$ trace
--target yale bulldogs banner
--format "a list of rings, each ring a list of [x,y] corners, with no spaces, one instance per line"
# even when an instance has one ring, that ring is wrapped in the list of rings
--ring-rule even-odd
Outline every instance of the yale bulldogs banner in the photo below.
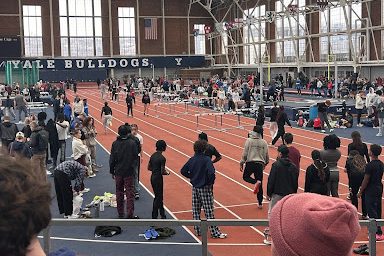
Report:
[[[152,68],[157,68],[198,67],[203,67],[205,63],[205,56],[167,56],[165,57],[151,57],[129,58],[94,58],[84,59],[80,58],[76,59],[70,58],[66,59],[62,58],[58,59],[33,59],[29,58],[15,59],[0,59],[0,71],[5,69],[6,63],[10,62],[13,68],[17,69],[21,68],[26,69],[32,68],[34,62],[39,69],[50,70],[68,70],[73,69],[77,70],[86,69],[110,69],[114,68],[119,69]]]

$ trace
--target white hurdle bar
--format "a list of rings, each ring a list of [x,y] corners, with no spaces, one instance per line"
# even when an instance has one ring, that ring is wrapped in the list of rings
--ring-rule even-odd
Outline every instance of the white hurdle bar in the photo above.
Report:
[[[188,105],[191,104],[189,100],[182,100],[184,101],[170,102],[158,102],[154,104],[155,108],[156,115],[157,117],[159,116],[158,111],[158,106],[164,105],[168,105],[169,109],[169,112],[172,113],[172,108],[173,110],[173,114],[175,114],[175,107],[176,105],[180,105],[184,104],[185,110],[185,114],[188,113]]]

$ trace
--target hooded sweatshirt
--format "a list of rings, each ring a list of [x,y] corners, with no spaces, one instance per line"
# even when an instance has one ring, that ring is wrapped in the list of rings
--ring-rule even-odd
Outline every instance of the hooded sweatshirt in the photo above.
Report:
[[[316,193],[322,195],[327,195],[327,183],[329,180],[330,172],[328,167],[326,163],[323,162],[323,168],[325,175],[325,179],[321,180],[319,175],[318,172],[318,168],[313,164],[308,167],[306,171],[305,186],[304,192]]]
[[[290,194],[297,193],[298,187],[298,183],[299,171],[297,167],[287,158],[280,158],[272,165],[269,177],[268,178],[267,190],[267,194],[270,198],[274,194],[279,195],[283,197]]]
[[[257,162],[262,163],[265,165],[269,164],[268,146],[267,142],[263,139],[262,140],[261,135],[255,132],[250,132],[249,134],[249,138],[246,140],[242,156],[240,163],[243,164],[246,162]]]
[[[32,154],[29,145],[24,142],[17,141],[13,141],[9,146],[9,151],[11,156],[16,157],[22,157],[31,158]]]
[[[16,124],[8,122],[4,122],[0,124],[0,136],[2,140],[13,141],[15,138],[17,131],[18,133],[18,129],[16,125]]]
[[[46,149],[43,150],[39,149],[39,132],[44,133],[46,138],[49,138],[49,134],[45,129],[43,126],[39,125],[32,131],[30,143],[31,149],[33,154],[42,154],[46,153]]]

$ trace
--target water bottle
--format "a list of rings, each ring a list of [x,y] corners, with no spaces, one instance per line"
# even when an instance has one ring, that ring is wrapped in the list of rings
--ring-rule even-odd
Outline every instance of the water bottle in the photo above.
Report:
[[[100,211],[103,212],[104,211],[104,207],[105,205],[103,200],[101,200],[100,205]]]

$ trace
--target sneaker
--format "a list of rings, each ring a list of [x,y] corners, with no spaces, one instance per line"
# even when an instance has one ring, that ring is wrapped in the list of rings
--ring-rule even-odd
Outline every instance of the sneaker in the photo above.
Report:
[[[46,175],[48,175],[48,176],[52,175],[52,172],[48,170],[46,170]]]
[[[92,173],[94,174],[89,175],[88,178],[91,178],[96,177],[96,174]]]
[[[273,243],[267,239],[265,239],[264,238],[263,243],[267,245],[271,245]]]
[[[327,131],[325,130],[321,130],[322,133],[325,133]]]
[[[84,193],[86,193],[90,191],[90,189],[89,188],[85,188],[81,191],[79,192]]]
[[[254,188],[253,193],[256,194],[258,193],[261,185],[261,182],[259,181],[257,181]]]
[[[263,207],[263,205],[262,204],[258,204],[258,209],[262,209]]]
[[[227,234],[223,233],[218,234],[220,235],[215,236],[211,236],[212,238],[217,239],[223,239],[227,238]]]
[[[363,124],[357,124],[357,127],[363,127]]]
[[[331,134],[334,130],[335,129],[330,129],[329,133],[330,132]]]
[[[360,254],[362,253],[368,249],[368,245],[366,244],[364,244],[357,247],[358,248],[353,249],[353,251],[355,254],[366,255],[364,254]]]
[[[376,241],[383,241],[384,239],[384,234],[378,235],[377,233],[376,236]]]
[[[382,133],[379,133],[375,135],[378,137],[382,136]]]
[[[135,193],[135,200],[139,200],[139,197],[140,199],[139,193]]]
[[[79,217],[79,215],[71,214],[73,215],[65,216],[64,217],[64,218],[69,219],[78,219]]]

